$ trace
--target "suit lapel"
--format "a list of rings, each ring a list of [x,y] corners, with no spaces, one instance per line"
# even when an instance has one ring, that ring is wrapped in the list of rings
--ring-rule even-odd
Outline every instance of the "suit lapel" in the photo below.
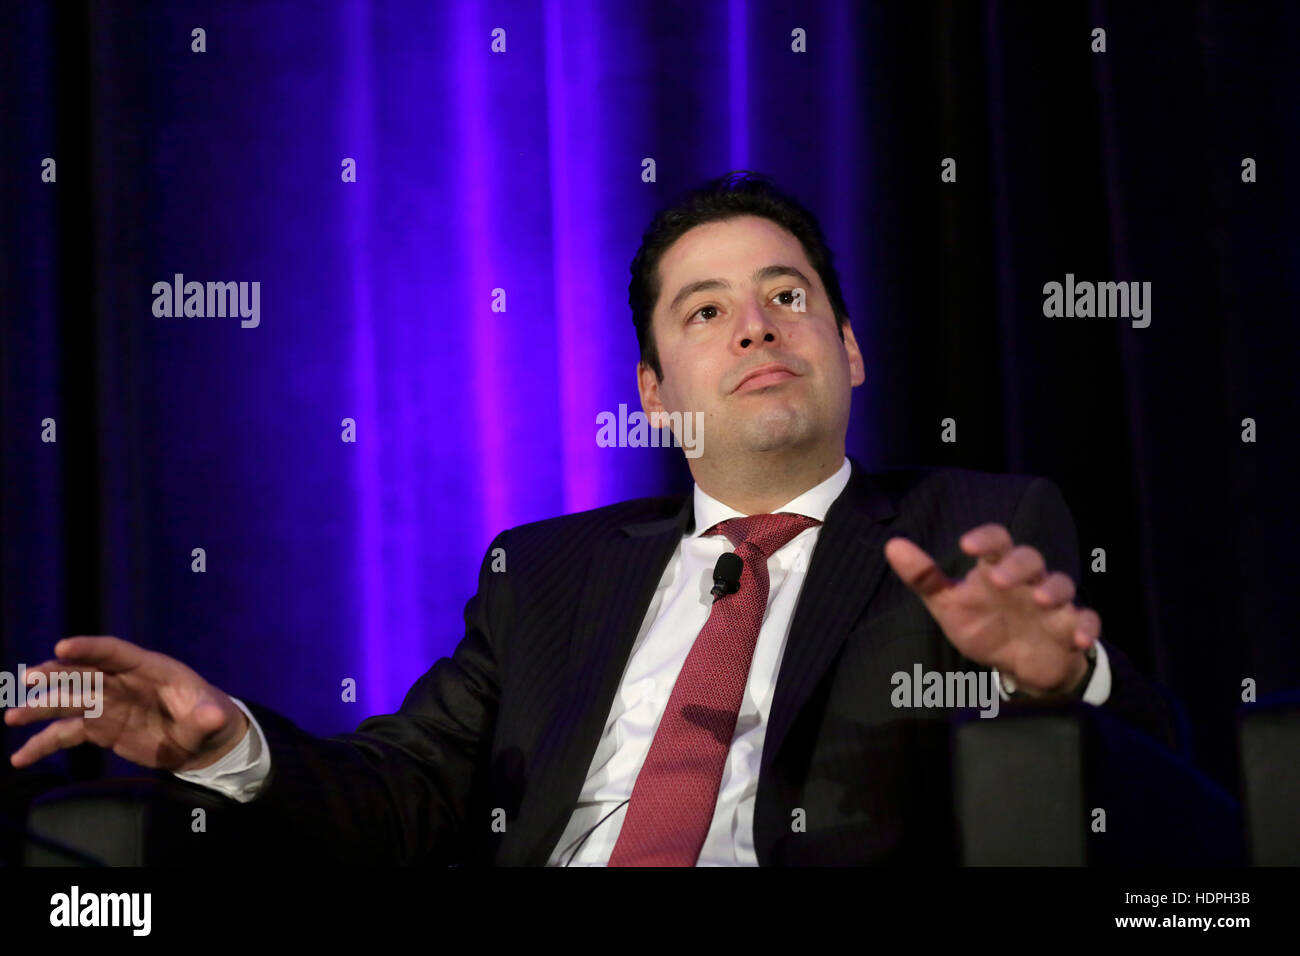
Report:
[[[545,865],[576,804],[638,632],[659,581],[682,536],[692,528],[693,500],[689,494],[674,518],[626,525],[596,544],[579,604],[569,648],[569,690],[539,745],[536,762],[537,774],[520,813],[520,825],[529,836],[521,838],[520,846],[499,862]]]
[[[892,533],[887,522],[896,512],[888,496],[872,481],[857,462],[853,461],[849,484],[831,506],[819,534],[789,632],[779,671],[761,757],[760,782],[782,745],[791,726],[888,570],[882,549]]]

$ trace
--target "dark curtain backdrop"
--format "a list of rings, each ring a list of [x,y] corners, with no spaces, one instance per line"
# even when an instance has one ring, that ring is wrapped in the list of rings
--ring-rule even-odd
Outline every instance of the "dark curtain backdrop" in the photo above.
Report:
[[[7,3],[0,21],[3,368],[3,670],[46,660],[61,635],[109,632],[179,658],[234,695],[271,704],[318,734],[352,729],[367,714],[395,710],[411,681],[456,645],[485,546],[503,527],[642,495],[687,491],[691,479],[679,450],[597,447],[596,414],[638,405],[627,267],[653,211],[684,189],[737,167],[767,173],[819,214],[836,255],[868,379],[856,392],[847,450],[875,469],[925,463],[1044,475],[1061,485],[1076,517],[1086,568],[1103,547],[1107,566],[1078,583],[1103,616],[1103,633],[1186,703],[1198,760],[1224,783],[1236,784],[1235,716],[1247,678],[1262,695],[1300,686],[1294,607],[1296,409],[1300,12],[1295,4],[1249,3],[236,3],[78,4]],[[1043,285],[1076,280],[1151,282],[1151,321],[1045,318]],[[239,318],[155,318],[153,284],[185,280],[259,282],[259,325],[245,329]],[[74,775],[125,769],[92,753],[71,760]],[[340,699],[344,679],[357,680],[357,703]],[[941,441],[941,420],[952,417],[958,441]],[[45,418],[56,421],[57,442],[41,441]],[[342,441],[343,419],[356,420],[356,442]],[[45,158],[56,160],[56,182],[41,181]],[[7,755],[27,734],[5,729]]]

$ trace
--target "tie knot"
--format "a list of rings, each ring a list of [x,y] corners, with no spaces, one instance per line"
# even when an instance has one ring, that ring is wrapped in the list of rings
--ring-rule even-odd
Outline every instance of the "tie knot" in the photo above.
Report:
[[[748,544],[766,558],[782,547],[806,528],[821,524],[819,520],[798,514],[778,513],[755,515],[725,520],[709,529],[705,535],[720,533],[726,535],[736,549],[743,544]]]

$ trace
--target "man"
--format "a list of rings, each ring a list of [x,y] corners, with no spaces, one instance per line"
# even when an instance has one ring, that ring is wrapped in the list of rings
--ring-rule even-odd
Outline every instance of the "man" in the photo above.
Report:
[[[415,683],[398,713],[368,719],[353,733],[321,741],[269,709],[233,699],[178,662],[112,638],[73,637],[55,646],[59,659],[106,672],[104,716],[88,721],[71,708],[7,712],[9,724],[60,716],[12,757],[16,767],[86,740],[235,797],[248,817],[332,861],[589,865],[832,864],[944,859],[951,851],[942,743],[953,701],[928,710],[898,686],[912,674],[974,672],[1005,697],[1046,700],[1072,697],[1109,708],[1168,744],[1174,741],[1167,704],[1116,649],[1100,642],[1100,616],[1074,604],[1079,552],[1068,509],[1050,481],[949,469],[869,475],[844,456],[851,390],[866,373],[822,233],[811,215],[759,178],[727,175],[656,216],[633,262],[630,299],[642,352],[637,371],[642,406],[650,417],[696,415],[702,426],[692,497],[635,500],[513,528],[491,542],[459,647]],[[740,569],[714,576],[718,559],[735,549]],[[490,558],[499,547],[510,571],[495,573]]]

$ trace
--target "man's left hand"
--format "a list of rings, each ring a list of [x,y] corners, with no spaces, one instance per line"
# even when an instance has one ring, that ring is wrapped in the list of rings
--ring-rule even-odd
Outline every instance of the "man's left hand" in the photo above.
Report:
[[[1062,572],[1048,573],[1041,553],[1029,546],[1016,546],[1005,526],[985,524],[965,533],[959,541],[963,551],[979,560],[960,582],[947,577],[928,553],[903,537],[888,540],[884,555],[896,573],[921,599],[953,646],[968,658],[1012,677],[1020,690],[1033,697],[1055,697],[1075,692],[1089,668],[1084,652],[1100,638],[1101,619],[1094,610],[1074,606],[1075,584]]]

